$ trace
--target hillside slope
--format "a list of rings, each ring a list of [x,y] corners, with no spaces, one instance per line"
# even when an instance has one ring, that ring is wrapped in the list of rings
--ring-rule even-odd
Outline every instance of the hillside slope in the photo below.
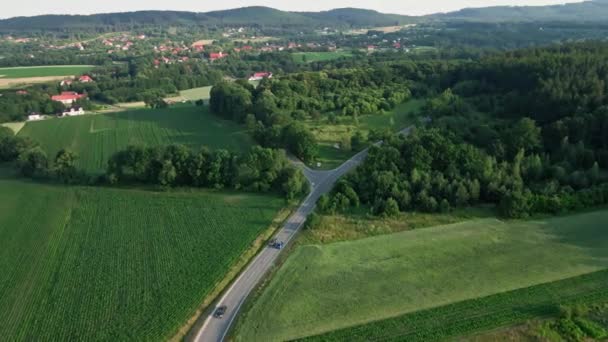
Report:
[[[577,3],[573,3],[560,5],[544,6],[501,6],[481,8],[469,8],[454,12],[443,14],[439,14],[428,16],[428,18],[438,20],[457,20],[491,22],[512,22],[535,21],[564,21],[589,22],[604,21],[608,13],[608,0],[593,0]]]
[[[19,17],[0,20],[0,32],[15,31],[78,29],[93,29],[97,28],[114,29],[125,29],[155,25],[161,25],[231,26],[241,25],[246,26],[269,27],[283,26],[312,28],[317,27],[351,27],[384,26],[407,23],[411,21],[411,17],[389,14],[385,14],[374,11],[349,8],[322,12],[288,12],[261,6],[255,6],[227,10],[202,13],[170,11],[146,11],[85,15],[46,15],[30,17]]]

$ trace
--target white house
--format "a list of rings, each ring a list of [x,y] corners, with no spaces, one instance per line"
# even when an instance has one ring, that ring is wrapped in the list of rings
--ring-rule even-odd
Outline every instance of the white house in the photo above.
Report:
[[[69,116],[76,116],[85,114],[85,112],[83,108],[81,107],[71,107],[71,108],[64,110],[61,114],[62,117]]]
[[[30,113],[32,114],[28,115],[28,121],[35,121],[42,120],[43,118],[43,116],[41,114],[37,113]]]

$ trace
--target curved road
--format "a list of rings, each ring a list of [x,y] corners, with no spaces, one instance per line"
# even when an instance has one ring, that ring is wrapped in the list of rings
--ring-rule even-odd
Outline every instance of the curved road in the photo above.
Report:
[[[193,340],[197,342],[222,342],[226,336],[242,305],[250,293],[274,264],[281,251],[275,248],[265,247],[246,268],[217,302],[215,308],[222,306],[227,307],[224,317],[219,319],[213,317],[213,311],[208,314],[205,321]],[[319,197],[330,191],[337,180],[363,162],[367,156],[368,148],[357,154],[337,168],[329,171],[316,171],[307,167],[300,162],[294,163],[301,168],[311,184],[311,192],[287,221],[274,237],[279,241],[287,243],[293,238],[304,223],[308,215],[312,212]],[[411,131],[411,126],[398,133],[407,134]]]

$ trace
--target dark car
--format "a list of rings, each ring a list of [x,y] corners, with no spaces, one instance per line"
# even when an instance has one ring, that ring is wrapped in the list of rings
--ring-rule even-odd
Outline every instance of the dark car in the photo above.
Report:
[[[213,315],[214,317],[219,319],[223,318],[224,315],[226,311],[227,307],[225,306],[221,306],[217,308],[216,309]]]

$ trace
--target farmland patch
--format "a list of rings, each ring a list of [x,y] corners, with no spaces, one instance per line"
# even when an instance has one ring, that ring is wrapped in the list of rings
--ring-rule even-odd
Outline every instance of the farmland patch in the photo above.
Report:
[[[320,246],[315,245],[299,247],[278,272],[244,317],[238,335],[241,340],[287,340],[334,330],[457,302],[576,276],[608,268],[608,210],[578,215],[525,222],[504,222],[493,219],[486,219]]]
[[[158,192],[79,187],[71,188],[41,185],[2,179],[0,183],[0,240],[4,242],[0,254],[0,335],[9,340],[130,340],[153,341],[167,340],[194,314],[203,300],[262,231],[266,229],[285,202],[273,196],[240,194],[238,201],[224,200],[235,196],[229,193],[203,191],[175,192]]]

